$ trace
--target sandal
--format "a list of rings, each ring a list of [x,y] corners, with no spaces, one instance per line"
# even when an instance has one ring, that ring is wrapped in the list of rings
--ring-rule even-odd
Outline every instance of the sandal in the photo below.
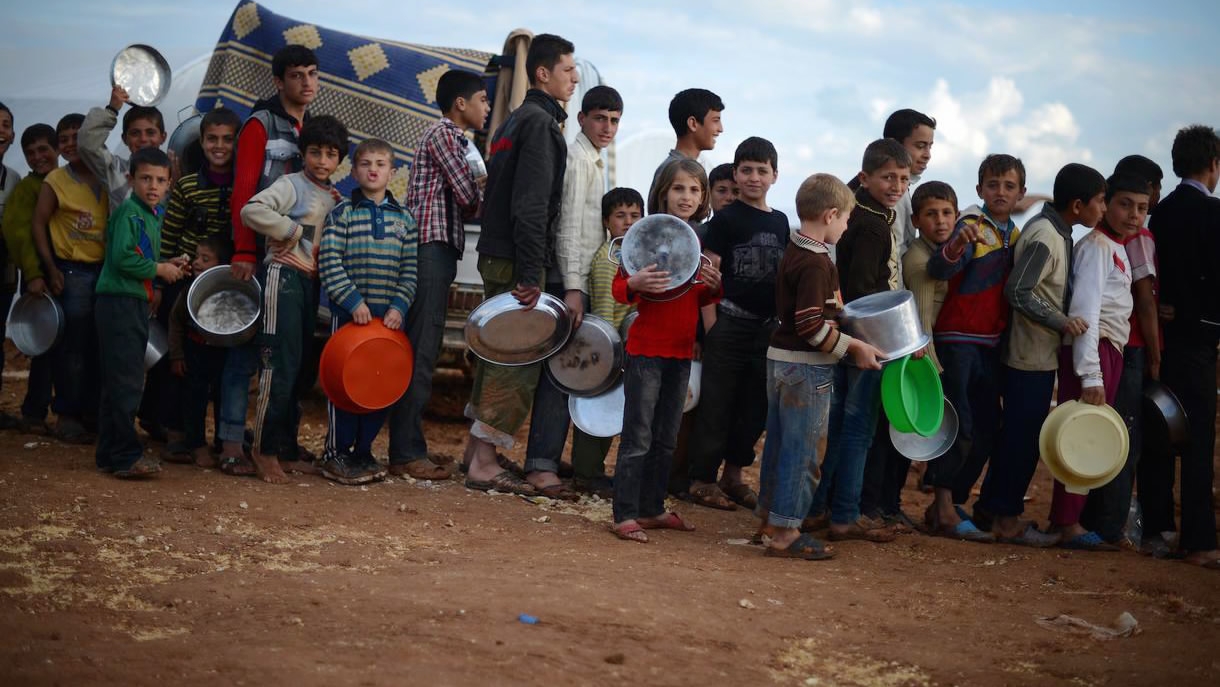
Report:
[[[789,558],[814,561],[833,558],[834,554],[820,541],[808,534],[802,534],[786,548],[779,548],[771,546],[767,546],[764,551],[764,556],[783,558]]]
[[[695,526],[685,522],[676,512],[668,512],[654,518],[644,518],[640,519],[640,524],[643,529],[665,529],[689,532],[695,530]]]
[[[154,458],[142,456],[129,467],[121,469],[115,469],[113,472],[114,476],[121,479],[130,479],[139,478],[159,473],[161,470],[159,462]]]
[[[556,500],[574,502],[580,500],[580,494],[561,483],[535,488],[540,496]]]
[[[640,543],[648,543],[649,539],[643,527],[637,521],[627,521],[627,522],[611,526],[612,533],[620,539]]]
[[[1082,550],[1100,552],[1116,552],[1122,550],[1117,546],[1106,542],[1095,532],[1089,531],[1067,540],[1061,540],[1058,545],[1062,548],[1076,550]]]
[[[509,470],[504,470],[487,480],[475,480],[467,477],[463,485],[469,489],[487,492],[493,490],[500,492],[528,496],[538,496],[538,491],[526,481]]]
[[[524,467],[501,453],[496,453],[496,462],[502,469],[511,472],[520,477],[525,477],[525,472]],[[460,464],[460,471],[464,474],[468,473],[469,465],[466,461]]]
[[[222,456],[219,458],[218,467],[222,473],[232,476],[254,476],[258,474],[257,468],[252,461],[244,456]]]
[[[996,541],[999,543],[1031,547],[1036,548],[1047,548],[1056,545],[1060,539],[1060,535],[1045,533],[1040,531],[1032,524],[1028,524],[1019,536],[1008,537],[996,536]]]
[[[897,535],[890,529],[882,527],[864,527],[859,520],[854,522],[845,530],[837,530],[831,527],[827,537],[832,541],[842,541],[853,540],[868,541],[876,543],[886,543],[894,541]]]
[[[689,492],[695,504],[706,507],[720,510],[733,511],[737,509],[737,505],[723,492],[717,484],[711,483],[707,483],[696,486],[692,486]]]
[[[729,483],[722,480],[718,486],[723,493],[736,504],[744,508],[753,509],[758,505],[758,495],[752,488],[745,484],[740,482],[736,483]]]
[[[400,464],[393,464],[389,466],[389,474],[396,476],[406,476],[417,480],[438,481],[448,480],[453,474],[452,465],[438,465],[428,458]]]
[[[997,538],[991,533],[980,530],[969,519],[959,521],[956,526],[944,525],[937,525],[930,533],[936,536],[958,540],[982,543],[994,543]]]

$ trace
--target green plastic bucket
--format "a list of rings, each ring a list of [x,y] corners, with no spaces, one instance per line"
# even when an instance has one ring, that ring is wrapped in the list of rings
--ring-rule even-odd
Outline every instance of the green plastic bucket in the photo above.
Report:
[[[882,405],[891,425],[901,432],[918,434],[924,437],[930,437],[940,429],[944,415],[944,396],[942,384],[934,364],[927,355],[916,360],[909,355],[886,364],[882,374]]]

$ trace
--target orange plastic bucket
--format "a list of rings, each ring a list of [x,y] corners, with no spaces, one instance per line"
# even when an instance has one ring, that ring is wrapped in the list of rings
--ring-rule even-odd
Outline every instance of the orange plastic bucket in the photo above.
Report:
[[[355,413],[365,413],[386,408],[395,403],[407,391],[413,371],[413,351],[405,334],[401,331],[388,329],[380,318],[375,318],[367,325],[347,324],[337,330],[330,338],[323,350],[319,363],[319,376],[324,392],[336,408]]]

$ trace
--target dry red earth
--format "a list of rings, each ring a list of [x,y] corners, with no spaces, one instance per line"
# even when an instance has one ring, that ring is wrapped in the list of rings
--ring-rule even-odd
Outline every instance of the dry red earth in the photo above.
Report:
[[[590,685],[852,684],[871,685],[1217,684],[1220,680],[1220,575],[1191,566],[1124,553],[1096,554],[972,544],[910,534],[891,544],[839,543],[835,560],[815,563],[769,559],[743,542],[755,525],[749,514],[719,512],[678,504],[699,531],[656,535],[648,546],[622,542],[607,534],[608,504],[598,501],[566,506],[466,491],[457,481],[437,485],[397,479],[363,488],[340,487],[305,475],[282,487],[174,464],[146,483],[121,482],[93,470],[91,448],[59,445],[45,436],[0,433],[0,633],[0,683],[25,685],[140,684],[443,685],[493,684]],[[1036,618],[1066,614],[1108,626],[1125,610],[1139,621],[1139,635],[1107,641],[1038,626]],[[466,431],[461,423],[429,421],[434,449],[458,455]],[[1049,476],[1040,471],[1027,512],[1044,519],[1049,501]],[[314,448],[323,440],[321,401],[314,398],[303,431]],[[0,397],[0,408],[13,412],[23,392],[23,379],[9,372]],[[441,389],[441,408],[459,408],[464,388],[453,380]],[[904,495],[907,512],[916,517],[930,498],[910,488]],[[517,620],[522,612],[541,619],[533,626]]]

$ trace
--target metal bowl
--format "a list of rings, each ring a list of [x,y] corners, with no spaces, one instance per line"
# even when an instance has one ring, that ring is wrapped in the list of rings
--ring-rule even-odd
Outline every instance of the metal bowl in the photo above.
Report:
[[[932,460],[946,453],[956,441],[959,429],[959,421],[956,411],[950,402],[945,398],[943,420],[938,430],[926,438],[915,432],[900,432],[891,424],[889,428],[889,435],[893,446],[902,455],[911,460],[923,462]]]
[[[623,343],[618,331],[607,320],[591,314],[586,314],[580,327],[574,331],[563,348],[547,359],[547,372],[558,388],[569,395],[584,396],[595,396],[607,390],[617,382],[621,374],[624,361]]]
[[[840,324],[847,333],[868,343],[879,349],[883,355],[881,362],[887,362],[915,352],[926,346],[931,339],[930,334],[924,331],[918,315],[913,293],[907,290],[881,292],[862,297],[846,304],[839,318]]]
[[[248,341],[257,333],[261,318],[262,290],[256,279],[240,280],[233,276],[229,265],[218,265],[207,270],[195,277],[187,292],[187,310],[192,324],[209,344],[222,347],[232,347]]]
[[[142,44],[132,44],[123,49],[113,58],[110,72],[112,85],[119,85],[127,90],[131,104],[152,107],[158,105],[169,91],[171,82],[171,72],[168,62],[159,52],[150,46]]]
[[[605,438],[616,436],[622,432],[625,406],[624,384],[620,381],[601,395],[587,397],[569,396],[568,408],[573,424],[582,431],[591,436]]]
[[[149,323],[148,339],[144,356],[144,367],[146,371],[152,369],[168,352],[168,337],[165,327],[159,322],[152,319]]]
[[[503,293],[485,300],[470,313],[463,330],[468,348],[482,360],[499,365],[515,366],[528,365],[542,361],[563,347],[572,333],[572,320],[563,301],[553,295],[543,292],[534,308],[525,310],[511,293]]]
[[[167,145],[168,150],[173,153],[179,161],[181,170],[185,174],[195,171],[203,164],[204,154],[200,144],[200,128],[203,118],[203,113],[196,113],[180,123],[170,136]]]
[[[1152,431],[1158,442],[1167,444],[1180,451],[1189,446],[1189,420],[1185,411],[1180,402],[1170,389],[1160,382],[1149,380],[1145,382],[1143,411],[1150,422],[1145,422],[1145,427]]]
[[[31,357],[42,355],[51,349],[59,340],[63,333],[65,320],[63,309],[57,301],[47,292],[36,294],[26,292],[13,304],[6,329],[19,352]]]

